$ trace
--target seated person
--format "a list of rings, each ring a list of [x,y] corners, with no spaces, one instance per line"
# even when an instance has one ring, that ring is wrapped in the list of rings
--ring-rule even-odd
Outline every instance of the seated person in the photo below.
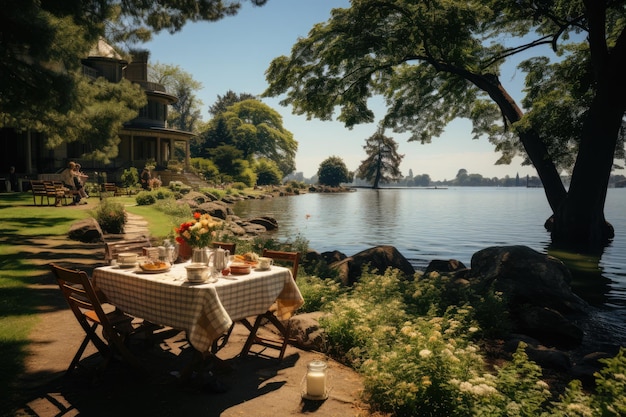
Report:
[[[89,198],[84,188],[84,185],[87,179],[88,179],[88,175],[85,174],[80,171],[81,165],[77,163],[75,165],[75,178],[77,179],[80,186],[78,189],[79,195],[80,193],[81,198]]]
[[[82,187],[78,178],[76,175],[76,164],[71,161],[68,164],[67,168],[62,171],[61,175],[61,179],[65,187],[73,191],[73,204],[76,205],[80,203],[81,199],[80,190]]]

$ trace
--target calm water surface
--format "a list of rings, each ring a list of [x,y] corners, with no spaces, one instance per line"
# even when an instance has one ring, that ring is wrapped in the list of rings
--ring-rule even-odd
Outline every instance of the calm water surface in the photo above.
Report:
[[[264,215],[274,217],[280,226],[273,237],[280,240],[293,239],[299,235],[308,240],[310,247],[320,252],[338,250],[349,256],[377,245],[393,245],[418,269],[423,269],[434,259],[457,259],[469,267],[472,255],[479,250],[493,245],[525,245],[543,253],[547,251],[551,238],[542,225],[551,213],[542,188],[520,188],[460,187],[443,189],[386,189],[380,190],[360,189],[355,192],[330,194],[307,194],[299,196],[261,200],[248,200],[235,204],[234,211],[242,218]],[[605,211],[606,218],[615,228],[616,237],[598,262],[591,262],[591,270],[583,279],[603,284],[593,290],[603,292],[589,299],[608,309],[599,311],[600,315],[608,314],[607,320],[619,328],[619,332],[626,336],[626,209],[626,189],[609,189]]]

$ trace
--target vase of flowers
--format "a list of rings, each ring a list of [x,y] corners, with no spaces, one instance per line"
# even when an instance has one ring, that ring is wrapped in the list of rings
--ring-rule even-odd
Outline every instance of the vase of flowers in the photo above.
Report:
[[[222,221],[215,219],[210,214],[195,212],[192,220],[182,223],[179,227],[175,228],[176,240],[180,244],[179,254],[184,259],[190,259],[194,248],[205,248],[210,247],[211,243],[216,239],[218,231],[222,229],[224,225]]]

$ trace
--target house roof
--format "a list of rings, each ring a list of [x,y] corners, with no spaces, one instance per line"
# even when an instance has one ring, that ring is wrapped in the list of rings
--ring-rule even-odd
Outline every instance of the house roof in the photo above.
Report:
[[[105,38],[100,37],[97,43],[89,52],[88,57],[95,57],[108,58],[120,60],[124,60],[124,58],[110,45],[103,39]]]
[[[138,137],[159,137],[163,139],[188,140],[196,135],[191,132],[172,129],[153,127],[138,128],[130,127],[124,127],[120,132],[121,135],[126,135]]]

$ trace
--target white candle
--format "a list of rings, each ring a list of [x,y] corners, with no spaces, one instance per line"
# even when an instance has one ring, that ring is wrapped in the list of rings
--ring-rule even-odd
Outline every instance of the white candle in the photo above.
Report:
[[[307,374],[307,395],[314,397],[321,397],[325,396],[326,392],[326,372],[315,372],[309,371]]]

